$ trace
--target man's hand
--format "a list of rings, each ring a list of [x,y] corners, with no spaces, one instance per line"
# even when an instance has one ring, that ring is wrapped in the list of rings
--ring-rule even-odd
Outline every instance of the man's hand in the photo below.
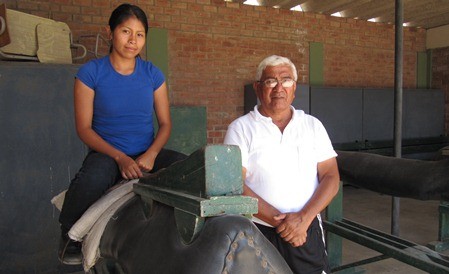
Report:
[[[310,225],[310,222],[305,221],[303,217],[299,211],[295,213],[283,213],[275,216],[274,219],[281,222],[276,229],[277,233],[283,238],[283,240],[289,243],[295,247],[302,246],[306,242],[307,238],[307,231]]]

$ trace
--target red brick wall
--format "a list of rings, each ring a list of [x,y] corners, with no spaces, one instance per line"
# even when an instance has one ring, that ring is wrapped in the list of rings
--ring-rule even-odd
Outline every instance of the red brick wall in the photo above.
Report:
[[[135,3],[145,10],[150,20],[150,27],[155,27],[168,29],[169,54],[169,86],[171,103],[175,105],[207,105],[208,143],[218,143],[222,142],[228,124],[234,119],[243,114],[243,86],[252,82],[259,62],[268,55],[277,54],[290,57],[297,67],[300,74],[299,82],[307,84],[309,71],[309,42],[320,42],[324,44],[324,85],[329,86],[356,87],[392,87],[394,80],[394,27],[390,25],[327,16],[316,14],[242,5],[235,3],[227,3],[222,0],[178,0],[174,1],[150,0],[131,0],[127,2]],[[6,1],[7,7],[13,9],[66,22],[72,30],[75,42],[81,35],[93,35],[104,32],[110,13],[122,1],[96,0],[21,0],[19,1]],[[404,28],[404,87],[415,87],[416,79],[416,64],[417,52],[425,50],[425,30]],[[88,48],[92,49],[92,42],[86,40]]]
[[[445,119],[446,123],[446,132],[448,132],[449,126],[449,116],[448,112],[449,106],[449,47],[441,48],[432,50],[432,88],[441,89],[445,91],[445,97],[446,115]]]

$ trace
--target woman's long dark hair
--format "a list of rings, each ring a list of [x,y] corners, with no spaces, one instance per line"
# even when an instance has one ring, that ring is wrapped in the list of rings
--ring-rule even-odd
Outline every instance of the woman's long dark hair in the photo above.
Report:
[[[109,25],[111,33],[114,31],[117,26],[131,17],[136,17],[143,25],[145,29],[145,34],[149,33],[148,32],[148,27],[149,29],[147,17],[144,11],[139,7],[135,5],[124,3],[126,4],[122,4],[115,9],[111,14],[111,15],[109,19]],[[110,52],[112,52],[112,48],[113,46],[111,43],[110,48]]]

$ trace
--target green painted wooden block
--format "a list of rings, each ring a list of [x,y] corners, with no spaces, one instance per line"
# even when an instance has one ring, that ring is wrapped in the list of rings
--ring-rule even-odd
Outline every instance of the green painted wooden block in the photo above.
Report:
[[[225,214],[238,214],[248,216],[257,213],[257,199],[241,195],[243,191],[242,171],[240,150],[237,146],[223,145],[208,145],[191,154],[187,159],[175,163],[169,167],[140,179],[138,184],[134,184],[134,191],[151,207],[154,200],[175,208],[175,217],[178,230],[183,240],[187,244],[193,241],[200,232],[206,217],[219,216]]]
[[[170,167],[140,179],[138,183],[167,188],[179,191],[199,197],[206,198],[214,196],[231,195],[243,194],[241,157],[239,148],[237,146],[223,145],[207,145],[191,154],[187,159],[173,164]],[[139,184],[134,187],[138,188]]]

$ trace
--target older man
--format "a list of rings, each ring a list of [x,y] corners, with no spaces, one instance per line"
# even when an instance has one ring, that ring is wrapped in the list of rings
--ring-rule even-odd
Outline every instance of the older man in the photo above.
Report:
[[[320,213],[330,202],[338,191],[340,182],[335,152],[325,129],[319,120],[299,110],[295,110],[291,104],[295,96],[297,73],[295,66],[288,58],[274,55],[266,58],[259,64],[253,86],[260,103],[249,113],[237,119],[230,124],[224,140],[225,144],[237,145],[241,148],[244,184],[244,194],[258,198],[258,211],[253,220],[261,231],[276,247],[295,273],[330,273],[326,252]]]

